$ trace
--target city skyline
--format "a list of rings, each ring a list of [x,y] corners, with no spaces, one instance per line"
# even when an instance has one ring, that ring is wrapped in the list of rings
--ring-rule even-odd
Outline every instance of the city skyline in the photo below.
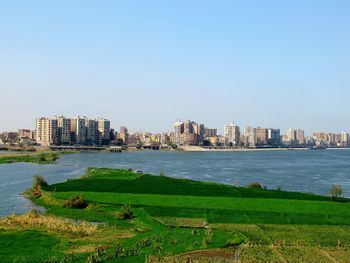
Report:
[[[349,133],[345,131],[339,132],[319,131],[315,131],[310,135],[306,135],[302,128],[289,128],[286,133],[275,127],[241,127],[232,122],[224,124],[224,134],[218,133],[217,127],[209,127],[203,123],[191,120],[177,120],[174,124],[173,131],[152,133],[148,131],[133,131],[124,126],[120,126],[119,130],[112,126],[110,120],[101,117],[95,118],[84,116],[67,117],[62,115],[56,115],[53,117],[42,117],[36,118],[35,126],[35,130],[25,129],[19,129],[15,132],[0,133],[0,144],[17,145],[21,147],[31,147],[35,146],[48,147],[79,147],[83,146],[104,148],[112,146],[127,147],[129,146],[138,148],[145,147],[158,149],[162,147],[174,149],[178,147],[190,147],[194,146],[205,147],[215,147],[231,149],[280,148],[304,148],[308,149],[315,148],[322,149],[330,147],[349,147]]]
[[[348,32],[350,25],[350,1],[289,1],[282,3],[275,1],[222,1],[215,3],[208,1],[178,1],[171,3],[152,1],[134,3],[107,1],[103,4],[83,1],[61,1],[55,4],[43,1],[25,2],[16,0],[1,4],[0,17],[0,89],[2,97],[0,105],[0,131],[14,130],[21,126],[30,127],[37,116],[60,114],[73,116],[79,113],[93,117],[97,113],[134,130],[164,131],[170,129],[169,121],[179,118],[199,120],[222,130],[222,124],[232,120],[242,126],[280,127],[283,131],[293,127],[303,127],[307,133],[317,130],[350,130],[349,86],[350,54],[350,40]]]
[[[200,121],[197,123],[204,124],[205,128],[214,129],[217,131],[217,134],[222,135],[225,133],[225,127],[228,125],[233,124],[238,126],[242,129],[255,127],[256,128],[262,128],[277,129],[281,130],[281,134],[288,134],[289,129],[293,129],[297,130],[302,129],[306,136],[311,136],[315,133],[320,132],[331,133],[350,132],[350,127],[349,129],[337,130],[334,129],[324,130],[321,129],[308,131],[302,127],[296,126],[291,126],[284,129],[277,125],[277,126],[256,125],[248,123],[248,124],[244,126],[237,122],[232,120],[223,123],[219,126],[208,125],[206,121]],[[100,115],[94,115],[98,117],[93,117],[92,120],[104,119],[108,120],[111,124],[110,128],[118,129],[120,127],[127,127],[129,131],[136,132],[166,133],[173,131],[173,123],[179,121],[183,122],[193,120],[193,118],[178,118],[172,122],[167,122],[170,123],[168,129],[161,130],[151,129],[149,130],[140,128],[139,130],[124,124],[128,122],[117,123],[117,124],[112,122],[110,118],[105,118]],[[78,114],[72,115],[54,114],[51,116],[47,116],[35,117],[34,120],[40,118],[52,118],[57,119],[61,117],[72,116],[69,118],[88,118],[87,115],[82,115]],[[20,129],[24,129],[35,130],[35,122],[34,125],[32,120],[30,127],[24,126],[22,125],[13,129],[1,130],[0,129],[0,133],[7,132],[12,132],[16,131]]]

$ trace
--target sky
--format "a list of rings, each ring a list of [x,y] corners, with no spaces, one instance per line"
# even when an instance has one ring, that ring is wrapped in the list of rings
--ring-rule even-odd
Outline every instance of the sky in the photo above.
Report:
[[[112,127],[126,126],[133,131],[170,131],[177,119],[191,119],[222,131],[224,125],[232,121],[243,128],[247,125],[276,128],[286,131],[289,127],[302,128],[308,133],[315,131],[350,131],[350,0],[276,0],[208,1],[204,0],[148,1],[93,1],[89,0],[75,1],[24,1],[0,1],[0,131],[13,131],[19,128],[35,129],[35,118],[45,116],[49,117],[62,114],[68,117],[76,116],[103,117],[110,119]]]

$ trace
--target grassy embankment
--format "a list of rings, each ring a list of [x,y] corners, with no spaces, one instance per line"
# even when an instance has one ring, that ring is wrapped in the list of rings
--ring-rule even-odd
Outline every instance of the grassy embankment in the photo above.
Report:
[[[57,152],[30,152],[26,153],[18,153],[4,154],[0,155],[0,164],[4,164],[22,162],[27,162],[39,164],[50,164],[55,162],[59,157],[61,153]]]
[[[186,257],[195,258],[202,258],[204,263],[208,260],[222,260],[221,262],[265,262],[347,262],[350,255],[350,199],[340,199],[336,202],[331,201],[329,197],[272,190],[241,188],[224,185],[169,178],[164,176],[155,176],[138,174],[123,170],[99,169],[90,169],[83,178],[49,186],[43,186],[38,197],[30,196],[35,202],[48,208],[45,216],[33,212],[22,216],[13,216],[0,220],[0,262],[9,262],[21,260],[25,262],[40,261],[56,258],[68,262],[152,262],[182,262]],[[84,209],[65,208],[66,201],[73,196],[82,196],[89,205]],[[131,219],[121,220],[120,214],[125,210],[124,204],[130,204],[132,212]],[[27,250],[20,250],[25,243]],[[100,225],[85,222],[100,222]]]

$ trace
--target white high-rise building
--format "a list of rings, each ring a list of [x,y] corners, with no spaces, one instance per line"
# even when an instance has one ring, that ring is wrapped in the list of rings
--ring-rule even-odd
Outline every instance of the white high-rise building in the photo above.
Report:
[[[244,130],[244,134],[243,139],[244,137],[244,143],[246,147],[254,147],[256,144],[256,129],[249,126],[247,126]]]
[[[98,118],[97,123],[98,121],[98,129],[100,136],[102,144],[103,143],[109,143],[110,137],[110,121],[106,119],[102,118]]]
[[[181,136],[184,132],[184,122],[182,121],[177,121],[174,125],[174,144],[176,145],[180,145],[181,137]]]
[[[240,143],[240,130],[238,126],[234,125],[234,123],[230,123],[230,124],[224,126],[224,131],[225,145],[230,146],[238,146]]]
[[[58,137],[57,120],[43,117],[41,118],[37,118],[36,121],[36,142],[41,145],[44,146],[48,146],[53,145],[58,143]]]
[[[85,123],[85,119],[80,117],[81,116],[76,116],[71,119],[71,128],[73,135],[74,139],[74,143],[77,144],[81,145],[85,144],[86,140],[86,134]]]
[[[349,134],[346,132],[341,132],[341,145],[344,146],[349,146]]]

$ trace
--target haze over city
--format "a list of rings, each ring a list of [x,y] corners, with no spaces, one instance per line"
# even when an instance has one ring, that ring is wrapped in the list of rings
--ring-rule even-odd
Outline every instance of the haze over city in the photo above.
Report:
[[[244,2],[226,1],[178,1],[171,3],[159,1],[136,2],[106,1],[102,4],[90,1],[62,1],[55,3],[43,1],[11,1],[2,4],[0,12],[0,70],[1,114],[0,131],[16,130],[20,128],[33,128],[37,117],[61,114],[69,116],[81,115],[94,116],[103,116],[110,119],[113,127],[126,126],[131,130],[170,131],[176,119],[193,119],[222,131],[224,125],[232,121],[243,127],[248,126],[277,127],[284,131],[291,127],[304,129],[309,134],[315,131],[350,131],[349,87],[350,79],[350,38],[348,32],[350,25],[350,1],[271,1],[267,2],[255,1]]]

